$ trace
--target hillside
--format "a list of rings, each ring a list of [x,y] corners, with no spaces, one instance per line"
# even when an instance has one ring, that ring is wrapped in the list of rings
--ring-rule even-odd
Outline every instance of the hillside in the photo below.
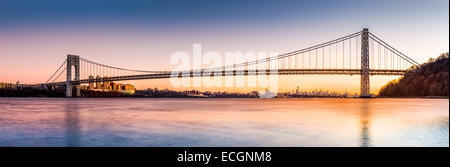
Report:
[[[386,85],[380,89],[379,96],[384,97],[413,97],[436,96],[449,96],[449,52],[441,54],[437,59],[430,58],[427,63],[421,64],[419,68],[409,69],[406,74],[402,77],[396,80],[391,81]]]

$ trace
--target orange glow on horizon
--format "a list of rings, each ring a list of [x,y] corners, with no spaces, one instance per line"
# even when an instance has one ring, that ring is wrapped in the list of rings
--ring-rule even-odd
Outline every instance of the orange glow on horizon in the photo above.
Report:
[[[355,94],[359,94],[360,90],[360,75],[351,75],[353,76],[345,75],[290,75],[286,76],[278,76],[278,92],[281,93],[296,91],[298,85],[300,92],[306,91],[308,92],[318,90],[333,92]],[[188,90],[211,91],[215,92],[219,91],[246,93],[253,91],[264,91],[267,87],[251,87],[247,86],[247,81],[244,87],[224,87],[226,86],[218,87],[192,87],[194,86],[176,88],[172,86],[168,79],[157,79],[153,80],[147,80],[125,81],[117,82],[120,83],[129,83],[135,85],[137,90],[142,89],[153,88],[175,90],[179,91]],[[377,94],[381,87],[382,87],[390,81],[399,78],[399,76],[370,76],[370,90],[372,94]],[[228,79],[232,79],[232,77],[225,77],[224,80]],[[249,77],[245,77],[246,82]]]

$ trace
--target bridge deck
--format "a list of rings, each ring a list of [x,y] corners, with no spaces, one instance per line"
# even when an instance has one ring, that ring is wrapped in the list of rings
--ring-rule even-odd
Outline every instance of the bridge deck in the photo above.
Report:
[[[137,75],[131,75],[111,77],[106,77],[98,79],[87,79],[76,81],[70,82],[73,84],[81,84],[97,82],[114,81],[136,80],[149,79],[159,79],[175,77],[202,77],[225,76],[243,76],[266,75],[361,75],[361,69],[280,69],[278,70],[239,70],[213,71],[195,71],[171,72],[157,73]],[[370,70],[369,75],[401,75],[405,74],[406,70]],[[67,82],[56,82],[54,83],[49,83],[46,85],[50,86],[63,85]]]

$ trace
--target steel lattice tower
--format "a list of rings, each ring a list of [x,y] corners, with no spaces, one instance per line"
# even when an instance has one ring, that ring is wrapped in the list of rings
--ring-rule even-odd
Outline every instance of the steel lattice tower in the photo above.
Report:
[[[364,28],[361,35],[361,74],[360,97],[370,97],[370,90],[369,71],[369,33],[368,28]]]

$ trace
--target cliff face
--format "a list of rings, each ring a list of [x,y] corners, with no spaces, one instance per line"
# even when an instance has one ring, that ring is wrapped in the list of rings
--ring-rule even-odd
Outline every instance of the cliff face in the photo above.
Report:
[[[449,96],[449,53],[442,53],[437,59],[431,59],[426,63],[422,64],[419,68],[413,69],[409,69],[405,75],[397,80],[392,81],[380,89],[379,95],[383,97],[403,97],[436,96]]]

